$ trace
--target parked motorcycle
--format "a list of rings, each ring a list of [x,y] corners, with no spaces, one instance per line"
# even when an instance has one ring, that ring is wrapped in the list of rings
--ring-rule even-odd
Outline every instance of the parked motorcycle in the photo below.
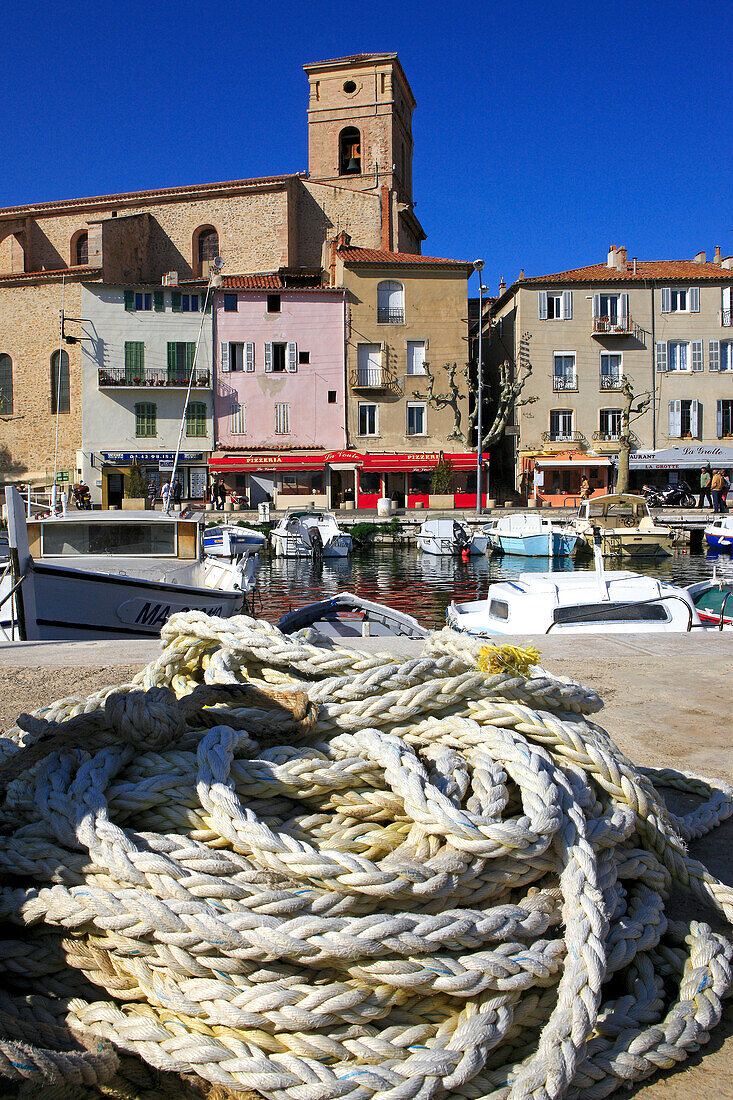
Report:
[[[75,508],[83,510],[92,510],[92,505],[90,493],[88,486],[83,482],[73,486],[73,497]]]
[[[686,483],[682,482],[676,485],[670,486],[665,489],[657,489],[648,485],[643,486],[642,491],[649,507],[668,507],[693,508],[696,504],[696,499],[689,487]]]

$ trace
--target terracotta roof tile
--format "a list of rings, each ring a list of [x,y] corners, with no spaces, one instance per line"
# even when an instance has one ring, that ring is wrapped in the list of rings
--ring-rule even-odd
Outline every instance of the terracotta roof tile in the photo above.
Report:
[[[610,268],[604,263],[568,270],[563,272],[527,278],[520,281],[520,285],[535,284],[577,282],[581,283],[624,282],[642,282],[652,280],[683,280],[691,282],[708,281],[733,281],[733,271],[710,262],[700,263],[688,260],[637,261],[635,275],[633,261],[627,261],[625,270]]]
[[[415,254],[402,253],[348,246],[339,250],[339,256],[347,263],[393,264],[414,265],[428,264],[441,265],[451,265],[472,268],[471,262]]]
[[[21,281],[26,282],[41,281],[45,279],[59,279],[65,276],[75,278],[93,276],[97,277],[102,275],[102,269],[88,266],[28,272],[0,273],[0,281],[4,282]]]
[[[295,293],[314,293],[343,294],[343,290],[339,288],[316,286],[288,286],[283,280],[280,274],[252,274],[248,275],[235,275],[223,276],[221,289],[272,290],[282,291],[288,294]]]

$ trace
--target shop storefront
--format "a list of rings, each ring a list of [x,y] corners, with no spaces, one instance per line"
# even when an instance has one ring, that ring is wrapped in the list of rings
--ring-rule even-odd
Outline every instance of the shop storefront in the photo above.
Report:
[[[632,489],[640,489],[646,483],[658,488],[663,488],[683,482],[695,493],[699,491],[699,479],[702,469],[708,465],[713,469],[721,469],[727,471],[729,475],[733,470],[733,448],[700,445],[687,447],[670,448],[635,452],[630,455],[630,485]]]
[[[435,452],[431,453],[373,453],[365,455],[359,468],[357,503],[359,508],[376,508],[379,497],[388,497],[399,507],[431,507],[431,498],[437,495],[432,490],[434,470],[442,458],[449,462],[452,468],[450,492],[441,495],[441,507],[452,505],[458,508],[475,508],[477,501],[476,477],[477,457],[473,452],[454,454]],[[488,460],[485,456],[483,464],[482,498],[485,505],[488,494]]]
[[[153,451],[137,452],[102,451],[99,456],[101,471],[102,508],[120,507],[124,496],[124,482],[134,462],[140,464],[146,486],[153,482],[158,494],[163,483],[171,479],[176,452]],[[182,485],[184,499],[195,501],[205,500],[208,478],[207,457],[204,452],[180,452],[177,473]]]
[[[590,495],[603,495],[610,492],[614,481],[612,459],[608,457],[572,451],[559,453],[552,456],[544,455],[526,456],[522,459],[522,491],[528,500],[534,499],[549,507],[575,507],[580,503],[581,485],[584,478],[588,479]]]

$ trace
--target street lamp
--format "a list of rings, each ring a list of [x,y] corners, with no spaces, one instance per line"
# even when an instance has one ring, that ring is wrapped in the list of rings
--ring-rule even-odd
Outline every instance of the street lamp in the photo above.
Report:
[[[483,291],[482,274],[484,263],[483,259],[473,260],[473,267],[479,274],[479,310],[477,372],[477,473],[476,481],[477,489],[477,514],[481,516],[482,510],[482,410],[483,388],[482,336],[483,322]]]
[[[193,381],[195,376],[197,359],[204,323],[209,296],[212,289],[220,287],[222,282],[221,272],[226,263],[220,256],[216,256],[211,262],[209,277],[195,350],[179,432],[178,440],[169,485],[169,492],[164,511],[168,513],[172,504],[173,486],[176,477],[183,434]]]

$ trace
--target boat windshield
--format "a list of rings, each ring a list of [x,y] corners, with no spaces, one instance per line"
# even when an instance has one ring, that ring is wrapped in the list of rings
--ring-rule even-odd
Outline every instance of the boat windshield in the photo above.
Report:
[[[668,621],[670,617],[666,608],[660,603],[639,603],[611,602],[556,607],[553,612],[553,623],[564,624],[587,622],[600,623],[606,622],[649,621]]]
[[[588,515],[591,520],[601,521],[601,525],[606,527],[629,526],[635,526],[647,512],[644,504],[618,503],[601,505],[590,505]]]
[[[75,556],[80,554],[134,556],[161,556],[176,557],[176,523],[104,523],[63,522],[42,524],[42,556]]]

